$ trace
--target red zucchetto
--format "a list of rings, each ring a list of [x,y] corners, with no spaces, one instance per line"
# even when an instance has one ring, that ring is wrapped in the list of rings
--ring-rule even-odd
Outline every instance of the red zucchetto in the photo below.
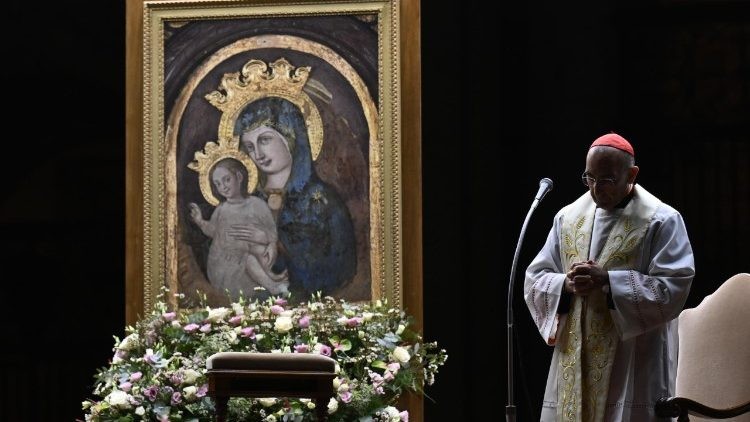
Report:
[[[598,138],[591,144],[590,148],[598,146],[607,146],[619,149],[626,152],[634,157],[634,150],[630,143],[625,139],[621,136],[615,133],[608,133]]]

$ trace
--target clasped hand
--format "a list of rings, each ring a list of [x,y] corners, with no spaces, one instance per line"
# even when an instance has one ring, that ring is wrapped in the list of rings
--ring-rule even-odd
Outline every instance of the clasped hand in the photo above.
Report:
[[[566,273],[565,290],[570,293],[581,296],[586,296],[596,289],[601,289],[602,286],[609,284],[609,273],[595,262],[590,260],[588,261],[576,262],[571,265],[570,270]]]

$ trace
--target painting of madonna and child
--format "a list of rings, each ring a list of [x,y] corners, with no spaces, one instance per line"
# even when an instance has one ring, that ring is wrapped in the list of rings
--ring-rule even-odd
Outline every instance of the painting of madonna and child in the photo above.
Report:
[[[201,75],[186,75],[166,126],[176,126],[172,148],[175,163],[173,263],[170,272],[180,294],[180,307],[196,306],[204,295],[210,306],[223,306],[242,297],[253,299],[281,295],[292,303],[305,302],[316,292],[352,301],[373,300],[371,249],[370,152],[377,126],[375,76],[377,67],[356,69],[342,56],[332,61],[329,48],[314,41],[299,49],[248,48],[247,38],[232,54],[221,53],[216,61],[207,58]],[[361,31],[371,31],[372,22],[362,22]],[[371,48],[378,47],[374,36]],[[205,26],[211,23],[193,22]]]

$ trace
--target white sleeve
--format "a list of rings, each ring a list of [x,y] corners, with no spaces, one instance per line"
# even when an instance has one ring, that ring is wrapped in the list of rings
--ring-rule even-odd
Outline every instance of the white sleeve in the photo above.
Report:
[[[622,340],[632,338],[673,319],[679,315],[686,301],[695,272],[693,254],[684,223],[679,213],[674,211],[661,220],[655,219],[646,235],[644,247],[646,273],[630,270],[609,271],[611,294],[616,309],[611,313]]]
[[[526,270],[524,286],[524,298],[533,319],[542,337],[548,345],[554,345],[558,323],[557,310],[562,293],[566,275],[562,267],[560,259],[560,250],[559,237],[561,217],[558,215],[543,247]]]

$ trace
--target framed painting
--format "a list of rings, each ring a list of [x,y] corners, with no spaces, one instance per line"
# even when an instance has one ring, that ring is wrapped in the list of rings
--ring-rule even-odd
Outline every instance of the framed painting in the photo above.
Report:
[[[203,298],[216,307],[239,297],[258,297],[291,293],[291,300],[306,300],[316,292],[351,301],[386,299],[410,311],[421,328],[421,213],[419,11],[418,0],[340,1],[154,1],[128,0],[127,35],[127,204],[126,309],[128,324],[150,310],[163,290],[173,307],[192,307]]]

